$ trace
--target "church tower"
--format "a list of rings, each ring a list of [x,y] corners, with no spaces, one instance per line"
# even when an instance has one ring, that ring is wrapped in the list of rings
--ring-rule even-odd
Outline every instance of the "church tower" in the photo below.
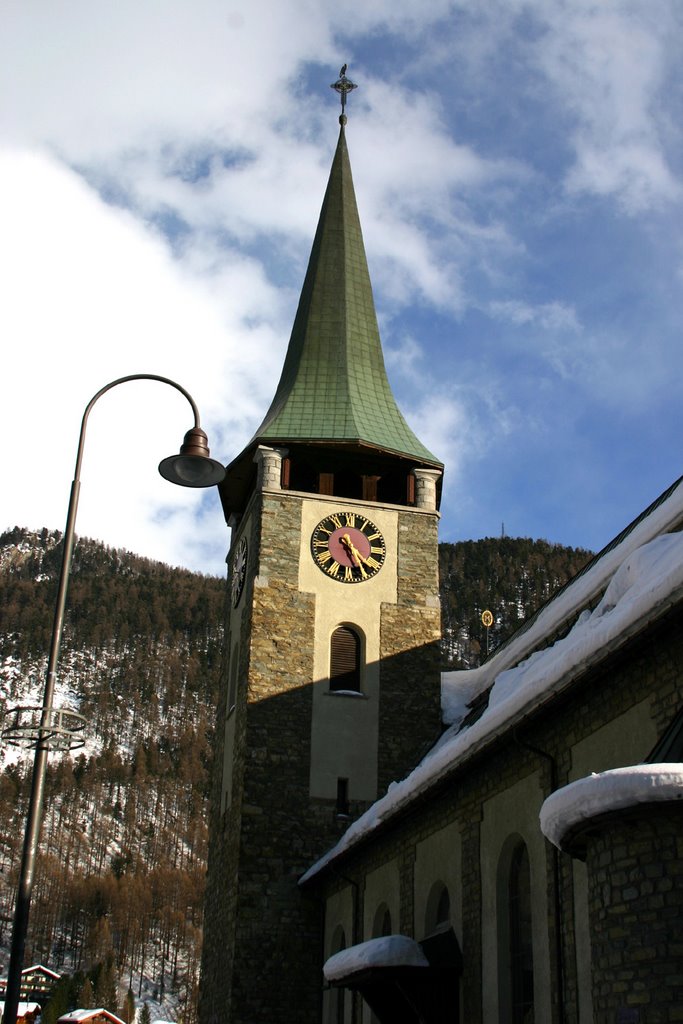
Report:
[[[437,521],[442,465],[416,438],[397,407],[386,375],[345,137],[344,102],[352,84],[343,73],[335,86],[343,98],[339,138],[280,382],[265,419],[241,454],[229,465],[220,496],[232,534],[229,556],[226,648],[217,729],[200,1006],[201,1024],[304,1024],[320,1021],[321,975],[321,909],[298,891],[297,879],[394,780],[405,776],[440,732],[440,703]]]

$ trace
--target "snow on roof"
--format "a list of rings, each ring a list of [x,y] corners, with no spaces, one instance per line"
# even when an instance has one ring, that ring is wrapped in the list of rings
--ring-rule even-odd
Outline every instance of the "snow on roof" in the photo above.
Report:
[[[540,609],[528,626],[524,626],[483,665],[475,669],[442,674],[442,707],[444,722],[457,725],[465,715],[464,705],[491,685],[500,672],[517,664],[542,644],[601,594],[619,567],[631,553],[658,536],[679,529],[683,520],[683,478],[676,482],[641,515],[612,542],[581,572]]]
[[[19,1002],[17,1005],[17,1017],[23,1017],[30,1013],[39,1013],[41,1008],[39,1003],[35,1002]],[[0,1018],[4,1013],[5,1001],[0,1001]]]
[[[572,830],[596,816],[631,807],[638,804],[666,801],[683,800],[683,763],[644,764],[614,769],[588,776],[572,783],[554,792],[545,800],[540,813],[540,822],[543,833],[554,845],[561,848],[563,838]]]
[[[677,602],[683,599],[683,532],[654,537],[638,549],[624,553],[622,563],[613,567],[612,577],[599,604],[593,611],[583,611],[568,635],[516,665],[498,672],[490,694],[488,707],[479,720],[460,732],[460,720],[448,729],[419,765],[401,782],[391,784],[386,794],[353,823],[337,843],[302,876],[300,882],[305,883],[331,862],[460,765],[572,682]],[[585,592],[587,584],[580,578],[579,591]],[[568,602],[570,588],[561,596]],[[483,674],[480,669],[476,671],[480,682]],[[582,600],[574,601],[581,608]]]
[[[102,1015],[114,1022],[120,1024],[125,1024],[120,1018],[106,1009],[102,1008],[88,1009],[78,1008],[63,1015],[58,1018],[58,1024],[71,1024],[72,1021],[75,1024],[85,1021],[97,1016]]]
[[[104,1012],[104,1008],[88,1009],[78,1008],[63,1015],[58,1018],[58,1022],[77,1021],[81,1021],[86,1020],[91,1017]]]
[[[60,979],[60,974],[48,968],[41,964],[36,964],[21,971],[22,975],[26,975],[37,972],[43,973],[55,979]]]
[[[429,963],[421,947],[415,940],[403,935],[393,935],[372,939],[336,953],[325,962],[323,970],[326,981],[338,981],[371,967],[396,967],[400,966],[421,967],[428,967]]]

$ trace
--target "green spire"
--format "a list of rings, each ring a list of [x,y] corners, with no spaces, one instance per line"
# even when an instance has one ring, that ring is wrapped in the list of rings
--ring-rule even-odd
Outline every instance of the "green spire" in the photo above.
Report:
[[[340,134],[280,382],[271,407],[248,447],[256,443],[357,443],[433,465],[441,465],[412,432],[398,408],[387,379],[345,137],[343,117]]]

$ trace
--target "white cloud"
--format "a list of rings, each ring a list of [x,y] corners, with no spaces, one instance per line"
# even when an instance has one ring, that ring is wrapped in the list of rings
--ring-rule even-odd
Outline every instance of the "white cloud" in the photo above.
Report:
[[[259,270],[243,261],[229,283],[234,309],[231,316],[204,281],[180,272],[163,243],[126,213],[108,207],[76,176],[43,155],[0,154],[1,205],[0,267],[6,294],[0,310],[0,332],[5,339],[4,379],[11,382],[3,397],[4,433],[16,438],[26,459],[18,459],[12,489],[3,489],[1,525],[63,526],[67,493],[75,458],[78,424],[87,400],[109,381],[133,373],[152,373],[178,380],[196,399],[216,457],[229,457],[234,452],[268,402],[278,371],[277,343],[267,325],[246,335],[241,322],[258,305],[265,319],[270,294]],[[170,488],[155,474],[158,460],[178,449],[185,431],[192,426],[191,410],[175,391],[150,382],[114,389],[91,414],[79,524],[81,532],[173,561],[180,532],[169,533],[180,508],[197,509],[200,495]],[[163,531],[156,522],[159,504],[175,511]],[[229,268],[221,271],[222,282],[231,277]],[[125,472],[126,484],[114,482]]]
[[[423,389],[419,402],[404,405],[406,418],[417,435],[430,451],[445,465],[446,484],[453,489],[460,480],[466,458],[471,457],[473,450],[472,445],[473,423],[466,403],[456,389],[449,393]]]
[[[553,386],[580,381],[597,431],[604,406],[647,409],[651,388],[669,401],[676,375],[680,299],[655,209],[679,201],[680,129],[676,105],[681,27],[674,2],[523,0],[443,0],[419,7],[413,0],[379,0],[350,12],[329,0],[202,0],[145,6],[128,0],[106,7],[79,0],[60,6],[9,1],[0,8],[1,258],[5,294],[0,319],[6,346],[2,435],[20,437],[34,467],[0,498],[0,522],[62,527],[80,412],[88,398],[109,379],[136,371],[162,373],[189,387],[200,406],[215,455],[229,459],[244,445],[267,408],[278,378],[336,138],[337,99],[328,87],[344,60],[361,87],[350,99],[348,136],[361,217],[380,316],[403,339],[436,311],[437,332],[386,353],[398,376],[400,403],[423,441],[449,463],[447,481],[461,479],[468,457],[488,458],[494,439],[506,436],[526,451],[525,425],[540,413],[517,399],[533,391],[516,356],[532,352],[557,371]],[[146,553],[207,568],[228,539],[220,514],[156,478],[156,461],[181,441],[186,415],[179,396],[151,384],[115,389],[92,414],[79,529]],[[633,314],[632,296],[606,282],[640,260],[639,241],[647,235],[664,286]],[[118,459],[111,438],[149,406],[150,464],[139,451],[126,460],[132,488],[110,482]],[[599,268],[594,277],[573,278],[576,239],[593,218],[599,228],[581,256]],[[476,342],[458,332],[487,313],[489,318]],[[656,270],[627,279],[651,294]],[[625,211],[635,234],[626,243],[616,230]],[[467,379],[462,378],[461,344],[469,346]],[[559,406],[568,392],[552,393]]]
[[[598,3],[593,0],[579,0],[572,4],[535,3],[536,13],[546,30],[536,44],[537,59],[574,123],[569,130],[576,156],[565,180],[569,191],[612,195],[632,214],[657,203],[681,199],[681,186],[669,164],[666,152],[666,126],[660,114],[670,62],[680,58],[671,30],[676,21],[675,7],[668,3],[648,5],[610,1]]]
[[[575,310],[563,303],[557,302],[545,303],[535,306],[521,300],[499,300],[490,302],[489,311],[496,319],[507,320],[518,326],[533,324],[539,326],[544,330],[577,332],[581,329]]]
[[[385,361],[390,373],[394,371],[406,378],[412,378],[421,371],[421,366],[424,356],[423,348],[413,336],[405,335],[399,341],[391,346],[384,345]]]
[[[12,0],[3,6],[2,27],[4,38],[2,73],[4,101],[2,112],[6,134],[19,141],[40,137],[79,160],[88,161],[118,153],[122,144],[151,148],[177,136],[196,143],[228,136],[238,142],[251,139],[272,108],[276,97],[283,117],[293,108],[292,88],[300,60],[329,60],[332,56],[328,20],[322,6],[312,2],[270,4],[267,0],[236,0],[227,7],[221,0],[200,0],[190,5],[183,0],[157,5],[125,0],[105,9],[86,0],[75,0],[67,5],[32,5]]]
[[[534,120],[541,113],[536,146],[532,140],[525,154],[530,163],[541,168],[548,141],[543,132],[557,133],[567,152],[553,154],[562,159],[561,180],[569,195],[609,197],[631,215],[665,204],[681,201],[680,161],[671,158],[681,144],[680,118],[671,112],[671,102],[679,87],[681,23],[679,0],[659,0],[655,3],[630,0],[480,0],[475,6],[465,0],[455,0],[450,18],[443,20],[421,58],[423,68],[438,67],[440,74],[456,88],[461,81],[474,109],[486,117],[494,100],[496,114],[512,122],[529,117],[521,136],[533,138]]]

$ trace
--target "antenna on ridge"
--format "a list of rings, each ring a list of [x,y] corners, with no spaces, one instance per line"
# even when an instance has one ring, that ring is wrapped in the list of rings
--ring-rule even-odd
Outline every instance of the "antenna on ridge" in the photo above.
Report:
[[[346,71],[348,66],[346,63],[341,67],[338,80],[329,86],[340,94],[342,112],[340,116],[339,121],[342,126],[347,123],[347,118],[345,114],[346,98],[348,93],[357,88],[356,84],[346,77]]]

